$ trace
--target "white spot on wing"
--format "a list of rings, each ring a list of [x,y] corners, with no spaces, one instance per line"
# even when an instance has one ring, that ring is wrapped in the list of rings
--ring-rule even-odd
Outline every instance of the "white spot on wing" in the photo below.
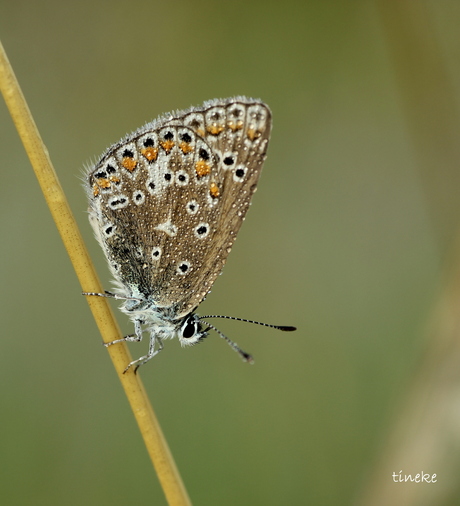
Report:
[[[155,229],[161,231],[165,232],[168,236],[174,237],[177,233],[177,226],[173,224],[170,220],[169,220],[164,223],[158,225]]]

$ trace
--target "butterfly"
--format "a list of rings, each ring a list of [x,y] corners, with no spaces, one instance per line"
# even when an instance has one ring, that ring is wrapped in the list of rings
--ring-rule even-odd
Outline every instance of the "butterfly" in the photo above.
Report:
[[[205,319],[222,316],[214,315],[199,317],[195,311],[209,292],[216,278],[222,271],[255,192],[266,154],[271,130],[271,111],[262,101],[243,97],[211,100],[198,107],[165,115],[145,125],[110,147],[87,172],[85,185],[89,201],[89,218],[97,239],[105,253],[116,287],[114,292],[88,293],[84,295],[112,297],[123,301],[120,309],[134,322],[134,333],[106,344],[110,346],[122,341],[141,341],[143,332],[148,332],[150,338],[148,353],[127,365],[125,372],[134,366],[136,370],[163,349],[163,340],[175,337],[185,346],[199,343],[212,328],[233,347],[245,361],[252,362],[252,357]],[[295,327],[261,324],[286,331],[295,330]],[[240,318],[222,317],[257,323]]]

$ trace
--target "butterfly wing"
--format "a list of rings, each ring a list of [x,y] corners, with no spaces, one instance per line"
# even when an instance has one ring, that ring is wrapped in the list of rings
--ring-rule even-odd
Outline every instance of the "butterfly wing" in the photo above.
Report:
[[[146,125],[110,148],[97,165],[89,173],[90,218],[121,292],[125,295],[153,300],[157,307],[171,308],[175,317],[179,318],[189,313],[203,300],[222,269],[248,208],[259,178],[266,152],[270,133],[271,115],[267,106],[261,102],[242,98],[210,101],[201,107],[178,113]]]

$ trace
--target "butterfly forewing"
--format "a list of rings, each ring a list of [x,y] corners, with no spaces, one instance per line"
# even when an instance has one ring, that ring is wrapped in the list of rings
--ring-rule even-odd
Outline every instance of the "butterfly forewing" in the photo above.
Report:
[[[152,300],[157,307],[171,308],[174,315],[179,318],[189,313],[203,300],[223,267],[248,208],[262,168],[270,133],[271,117],[268,107],[261,102],[243,98],[206,102],[202,107],[184,111],[148,124],[109,149],[89,175],[91,221],[123,295]]]

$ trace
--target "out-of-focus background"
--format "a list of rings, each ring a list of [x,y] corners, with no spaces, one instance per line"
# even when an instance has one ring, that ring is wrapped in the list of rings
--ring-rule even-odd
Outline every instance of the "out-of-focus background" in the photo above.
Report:
[[[299,326],[293,335],[223,320],[218,327],[255,356],[255,366],[245,365],[216,334],[194,348],[182,350],[177,341],[167,342],[163,353],[140,371],[194,505],[320,505],[379,504],[455,505],[460,503],[460,392],[457,313],[460,309],[456,269],[460,202],[459,101],[460,87],[460,3],[452,1],[267,1],[198,2],[0,0],[0,35],[105,286],[110,287],[108,269],[87,221],[85,196],[80,183],[82,168],[122,136],[164,112],[200,104],[204,100],[241,94],[263,98],[272,108],[274,123],[269,153],[257,194],[228,263],[199,312],[232,315],[273,323]],[[0,100],[0,247],[2,336],[0,340],[0,489],[6,505],[84,505],[164,504],[164,499],[129,407],[24,152],[4,104]],[[436,484],[393,483],[393,472],[438,474]],[[130,346],[134,357],[145,353],[146,342]],[[118,315],[124,333],[133,331],[125,315]]]

